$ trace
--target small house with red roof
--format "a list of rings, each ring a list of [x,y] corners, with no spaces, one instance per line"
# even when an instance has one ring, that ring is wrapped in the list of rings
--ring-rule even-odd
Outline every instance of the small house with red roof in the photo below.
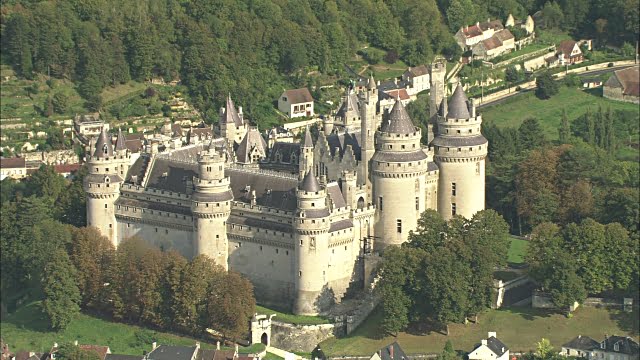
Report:
[[[583,54],[577,42],[573,40],[563,40],[559,45],[557,49],[557,55],[560,65],[569,65],[583,62]]]

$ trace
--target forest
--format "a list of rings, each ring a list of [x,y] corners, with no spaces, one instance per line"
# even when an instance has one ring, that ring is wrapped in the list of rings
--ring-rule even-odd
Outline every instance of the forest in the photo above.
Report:
[[[31,78],[39,74],[74,81],[89,110],[99,110],[102,104],[101,89],[133,79],[143,81],[153,78],[180,79],[187,88],[194,104],[209,122],[216,118],[217,110],[230,92],[255,123],[273,116],[273,102],[286,87],[316,86],[321,73],[330,82],[345,76],[343,66],[361,47],[372,46],[383,50],[411,66],[427,63],[438,53],[453,59],[461,54],[452,35],[460,26],[489,18],[505,19],[510,12],[519,20],[540,10],[540,26],[558,28],[570,32],[575,38],[594,38],[603,43],[635,42],[638,35],[638,0],[560,0],[556,2],[537,0],[358,0],[354,1],[340,0],[215,0],[153,0],[137,1],[115,0],[8,0],[2,2],[0,22],[2,63],[10,65],[23,77]]]

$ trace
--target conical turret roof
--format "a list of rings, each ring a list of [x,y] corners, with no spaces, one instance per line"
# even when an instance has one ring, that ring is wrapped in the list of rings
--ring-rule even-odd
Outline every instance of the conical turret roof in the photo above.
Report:
[[[367,88],[371,90],[376,88],[377,87],[374,79],[373,74],[371,74],[368,81]]]
[[[116,151],[125,150],[127,149],[125,139],[121,129],[119,129],[117,138],[115,148]]]
[[[320,185],[315,175],[314,175],[312,171],[308,171],[303,180],[301,186],[301,190],[308,192],[319,192],[321,189]]]
[[[458,85],[451,98],[448,105],[448,111],[447,118],[465,119],[469,119],[470,115],[469,110],[467,105],[468,99],[463,89],[461,84]]]
[[[113,157],[113,146],[110,139],[108,133],[104,127],[97,140],[96,146],[95,147],[95,151],[93,155],[96,157]]]
[[[304,141],[302,145],[302,147],[308,148],[312,148],[314,146],[309,127],[307,124]]]
[[[411,119],[404,106],[400,100],[396,100],[395,104],[389,114],[388,121],[384,122],[381,128],[381,131],[390,133],[403,134],[411,134],[416,131]]]
[[[242,126],[243,122],[239,115],[231,98],[230,93],[226,100],[225,109],[221,116],[220,123],[234,123],[237,127]]]

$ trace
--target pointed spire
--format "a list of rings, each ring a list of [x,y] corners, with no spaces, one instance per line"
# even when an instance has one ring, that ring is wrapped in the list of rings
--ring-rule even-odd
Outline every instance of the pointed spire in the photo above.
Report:
[[[103,129],[97,140],[95,151],[93,155],[96,157],[113,157],[113,147],[107,131],[104,126]]]
[[[226,104],[223,113],[222,111],[220,122],[223,123],[234,123],[237,127],[242,126],[243,122],[238,113],[235,107],[235,105],[229,94],[226,100]]]
[[[308,124],[306,127],[304,143],[303,141],[302,148],[313,148],[313,142]]]
[[[126,144],[124,136],[121,130],[121,128],[119,128],[115,148],[116,151],[124,150],[128,149],[126,147]]]
[[[451,98],[449,106],[449,110],[447,114],[447,118],[464,119],[469,119],[470,116],[467,103],[468,99],[463,89],[461,84],[459,83]]]
[[[311,170],[309,171],[308,171],[303,180],[300,189],[307,192],[319,192],[321,189],[321,187],[315,175],[314,175],[312,170]]]
[[[389,114],[388,121],[383,123],[381,131],[390,133],[405,134],[411,134],[416,131],[411,119],[406,110],[404,106],[400,100],[396,100],[395,104]]]
[[[368,81],[367,88],[370,90],[377,89],[376,84],[372,73],[371,73]]]

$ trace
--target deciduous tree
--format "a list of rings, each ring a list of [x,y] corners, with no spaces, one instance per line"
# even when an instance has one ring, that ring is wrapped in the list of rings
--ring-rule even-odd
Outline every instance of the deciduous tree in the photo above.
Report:
[[[76,284],[77,280],[77,272],[70,261],[68,256],[64,250],[60,249],[50,254],[50,260],[45,266],[42,280],[42,284],[44,296],[42,307],[49,320],[51,328],[55,330],[61,330],[67,327],[67,326],[79,312],[80,293]]]

